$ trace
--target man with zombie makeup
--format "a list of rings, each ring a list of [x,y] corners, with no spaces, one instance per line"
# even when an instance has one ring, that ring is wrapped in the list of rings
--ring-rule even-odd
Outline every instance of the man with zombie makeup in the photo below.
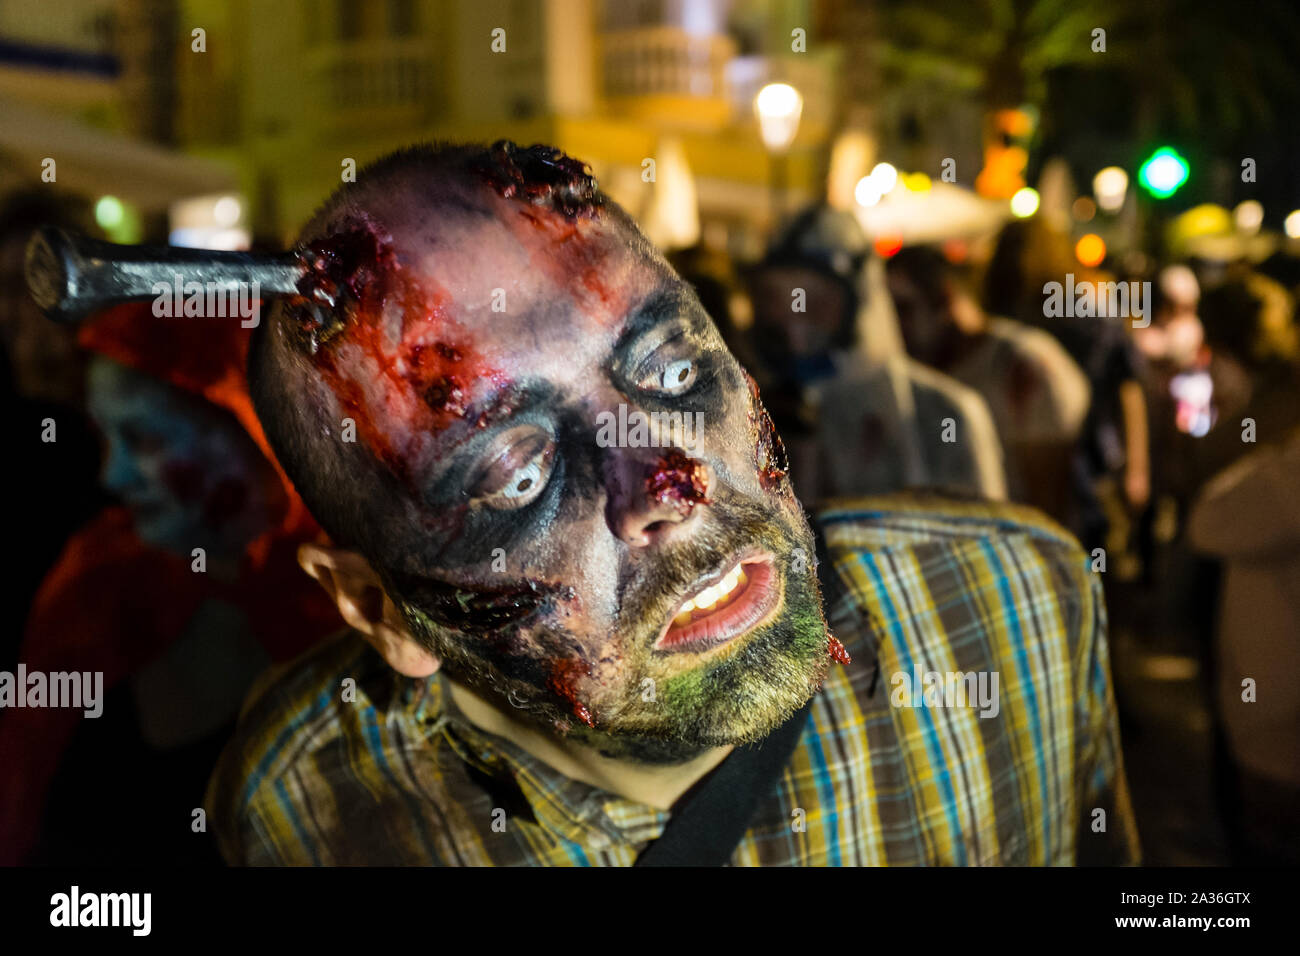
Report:
[[[298,291],[263,322],[249,359],[252,391],[271,443],[334,547],[305,546],[299,556],[355,629],[263,681],[216,770],[205,802],[226,859],[237,864],[625,865],[641,860],[752,754],[771,753],[788,730],[790,750],[765,779],[730,790],[717,818],[740,826],[717,862],[762,865],[1134,862],[1137,854],[1112,701],[1100,584],[1068,534],[1028,509],[915,496],[837,502],[817,515],[815,535],[792,493],[781,444],[753,386],[688,288],[578,162],[548,147],[421,146],[382,159],[337,193],[306,228],[301,249],[309,266]],[[997,712],[906,699],[890,686],[914,670],[1001,673]],[[598,418],[621,411],[649,417],[614,443],[599,440]],[[699,413],[702,426],[688,449],[676,444],[670,414]],[[1106,810],[1104,831],[1088,825]]]

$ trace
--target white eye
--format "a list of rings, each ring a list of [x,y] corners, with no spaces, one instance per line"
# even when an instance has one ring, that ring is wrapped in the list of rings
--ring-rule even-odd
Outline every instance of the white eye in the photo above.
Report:
[[[685,391],[693,384],[696,374],[696,365],[691,359],[680,359],[667,364],[660,374],[658,385],[662,390],[671,393]]]
[[[513,475],[510,482],[501,492],[502,497],[512,501],[529,497],[530,493],[534,493],[542,478],[542,456],[539,455]]]
[[[537,498],[546,486],[550,477],[554,445],[546,435],[533,432],[529,427],[515,430],[516,440],[495,458],[469,490],[470,497],[484,506],[497,509],[512,509],[522,507]],[[523,432],[523,438],[516,437]]]

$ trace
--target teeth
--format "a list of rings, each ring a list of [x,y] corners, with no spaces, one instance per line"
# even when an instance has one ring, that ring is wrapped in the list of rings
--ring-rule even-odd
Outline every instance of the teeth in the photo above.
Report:
[[[747,583],[749,579],[739,564],[718,583],[703,590],[692,599],[684,603],[673,620],[674,625],[685,626],[692,621],[692,612],[703,613],[713,610],[717,604],[731,595],[738,587]]]
[[[740,567],[738,564],[723,580],[719,585],[720,596],[724,596],[734,590],[737,586],[739,582],[740,572]]]

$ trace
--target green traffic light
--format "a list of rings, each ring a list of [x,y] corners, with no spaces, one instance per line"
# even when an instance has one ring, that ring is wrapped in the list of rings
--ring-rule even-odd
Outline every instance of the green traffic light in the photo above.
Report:
[[[1157,198],[1166,198],[1170,196],[1187,181],[1189,174],[1189,164],[1171,147],[1160,147],[1141,166],[1138,173],[1139,183],[1152,195]]]

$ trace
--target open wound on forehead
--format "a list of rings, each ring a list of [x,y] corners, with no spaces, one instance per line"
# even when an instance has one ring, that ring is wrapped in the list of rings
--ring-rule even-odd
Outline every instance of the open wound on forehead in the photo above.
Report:
[[[286,311],[297,346],[311,359],[320,377],[338,399],[342,417],[353,419],[358,440],[364,442],[376,458],[409,484],[413,468],[437,434],[470,414],[470,386],[479,379],[500,380],[499,370],[485,366],[462,326],[449,314],[450,296],[425,276],[416,276],[400,262],[388,233],[372,221],[359,216],[343,223],[334,231],[298,250],[306,270],[298,285],[299,294],[288,302]]]

